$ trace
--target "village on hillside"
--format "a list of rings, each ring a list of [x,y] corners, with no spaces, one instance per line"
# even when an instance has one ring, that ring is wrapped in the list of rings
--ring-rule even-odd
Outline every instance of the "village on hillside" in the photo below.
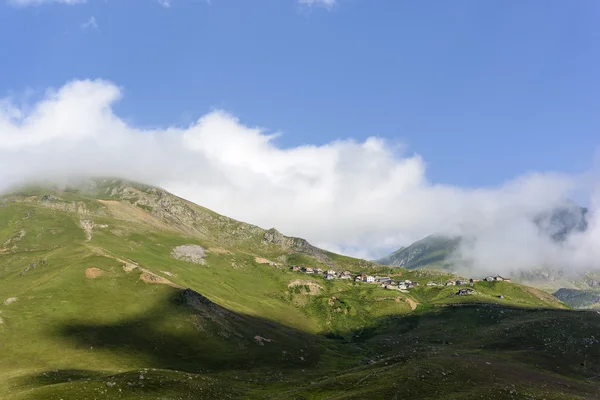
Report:
[[[338,272],[334,270],[327,270],[325,271],[320,268],[315,268],[304,266],[293,265],[289,267],[291,271],[323,276],[325,280],[341,279],[380,285],[383,289],[398,290],[405,293],[421,284],[419,282],[408,280],[409,279],[396,281],[389,277],[375,276],[364,274],[354,275],[349,271]],[[510,283],[511,279],[499,275],[495,276],[488,276],[482,279],[461,279],[436,282],[430,280],[425,286],[456,286],[471,285],[474,283],[483,281],[488,282],[506,282]],[[454,295],[466,295],[474,293],[473,289],[467,288],[462,288]]]

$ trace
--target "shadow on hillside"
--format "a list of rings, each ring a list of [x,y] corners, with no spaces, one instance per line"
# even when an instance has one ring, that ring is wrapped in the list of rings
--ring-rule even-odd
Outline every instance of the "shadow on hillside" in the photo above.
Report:
[[[312,370],[311,376],[320,368],[332,368],[332,357],[324,358],[325,352],[335,344],[336,354],[356,360],[358,347],[364,366],[387,358],[392,365],[416,358],[424,359],[445,354],[451,357],[460,354],[486,354],[507,357],[513,362],[572,377],[585,378],[600,374],[600,342],[594,338],[600,325],[600,315],[566,310],[516,308],[476,304],[417,310],[409,315],[400,315],[374,319],[373,325],[358,331],[336,333],[333,340],[299,331],[261,318],[235,313],[216,304],[194,291],[187,289],[175,292],[166,305],[160,306],[141,317],[112,324],[66,323],[56,332],[64,341],[85,351],[99,352],[97,357],[115,356],[122,359],[122,365],[132,365],[136,368],[152,368],[198,374],[235,372],[263,383],[277,382],[280,376]],[[29,377],[29,384],[39,386],[105,375],[102,371],[80,371],[74,370],[40,374]]]
[[[317,337],[265,319],[236,313],[217,305],[193,290],[175,291],[166,305],[158,307],[141,317],[112,324],[66,323],[59,329],[58,334],[65,339],[91,351],[108,351],[127,359],[138,361],[146,367],[179,370],[193,373],[265,367],[283,369],[311,368],[319,362],[322,350]]]
[[[188,384],[187,379],[198,379],[189,374],[200,374],[194,376],[207,376],[222,372],[230,372],[255,382],[260,381],[265,383],[279,380],[285,374],[292,374],[296,371],[316,369],[326,349],[323,337],[309,334],[265,319],[236,313],[218,305],[191,289],[175,290],[166,303],[159,305],[139,317],[115,323],[102,324],[82,322],[66,322],[49,334],[57,336],[68,346],[89,353],[90,366],[97,359],[99,365],[115,365],[115,369],[132,369],[128,373],[113,375],[110,371],[73,369],[53,370],[38,373],[19,379],[19,385],[30,387],[41,387],[64,383],[107,383],[119,376],[135,375],[135,383],[142,369],[156,370],[168,371],[179,376],[173,377],[172,382],[162,376],[156,391],[164,391],[169,385]],[[152,392],[155,383],[148,375],[142,386],[124,388],[139,391]]]

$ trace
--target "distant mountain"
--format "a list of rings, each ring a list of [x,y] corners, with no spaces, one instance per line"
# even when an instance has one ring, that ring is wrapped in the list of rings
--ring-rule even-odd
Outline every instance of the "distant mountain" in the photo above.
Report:
[[[411,269],[423,268],[449,270],[453,269],[451,258],[452,253],[457,249],[464,237],[450,237],[439,234],[432,234],[414,243],[407,247],[403,247],[387,256],[375,261],[380,264]],[[586,231],[588,224],[587,219],[588,209],[582,207],[571,201],[565,201],[562,205],[549,212],[540,213],[533,220],[540,232],[558,242],[564,241],[570,233]]]
[[[422,239],[414,243],[407,247],[403,247],[387,256],[376,261],[380,264],[413,269],[424,267],[435,269],[451,269],[453,265],[449,262],[448,258],[456,249],[460,243],[461,237],[450,238],[442,235],[433,234]]]
[[[553,294],[555,297],[564,303],[574,308],[591,308],[595,306],[600,306],[600,290],[581,290],[575,289],[561,288]]]

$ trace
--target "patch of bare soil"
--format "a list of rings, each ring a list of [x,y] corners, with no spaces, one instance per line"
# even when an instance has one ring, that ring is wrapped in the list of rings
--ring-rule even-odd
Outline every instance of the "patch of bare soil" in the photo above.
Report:
[[[143,269],[142,270],[142,274],[140,275],[140,279],[146,283],[155,284],[163,284],[171,286],[177,288],[182,288],[165,278],[155,274],[147,270]]]
[[[91,268],[86,269],[85,274],[88,279],[95,279],[99,277],[105,272],[100,269],[95,267],[93,267]]]
[[[405,300],[409,305],[411,309],[411,310],[415,310],[417,308],[418,304],[418,303],[413,300],[414,299],[406,298]]]
[[[267,259],[259,257],[255,257],[255,262],[259,264],[267,264],[273,266],[279,265],[277,263]]]
[[[172,252],[171,251],[171,256],[176,259],[193,263],[200,264],[205,264],[204,258],[205,254],[205,250],[201,246],[195,245],[182,245],[174,248]]]
[[[274,342],[274,340],[272,339],[265,338],[261,336],[257,335],[254,338],[254,339],[259,345],[264,346],[264,342]]]
[[[305,280],[295,280],[288,284],[288,288],[291,288],[299,286],[306,286],[309,290],[308,294],[313,295],[317,295],[320,291],[322,288],[321,286],[311,281]]]

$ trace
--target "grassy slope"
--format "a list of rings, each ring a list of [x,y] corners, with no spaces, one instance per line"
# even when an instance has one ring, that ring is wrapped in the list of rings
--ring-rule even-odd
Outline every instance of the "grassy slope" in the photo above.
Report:
[[[274,259],[288,253],[276,246],[244,241],[237,247],[228,240],[217,242],[210,236],[184,234],[174,229],[159,229],[142,218],[130,222],[117,219],[110,215],[85,215],[90,210],[103,210],[103,205],[78,193],[60,193],[61,199],[85,204],[84,214],[42,207],[38,200],[11,202],[0,208],[0,245],[26,231],[22,239],[9,241],[0,257],[0,301],[17,298],[12,304],[0,304],[0,397],[17,399],[76,398],[216,398],[238,397],[249,390],[254,397],[270,394],[282,398],[349,398],[389,398],[389,378],[401,376],[407,390],[423,390],[421,381],[412,379],[420,369],[456,371],[487,357],[500,357],[512,368],[542,364],[537,381],[522,381],[529,391],[557,378],[549,368],[554,360],[543,359],[543,349],[504,351],[505,331],[516,324],[531,330],[547,319],[567,330],[585,325],[597,329],[599,321],[595,315],[553,310],[561,304],[532,290],[505,283],[475,285],[478,295],[465,298],[448,297],[456,288],[420,288],[408,294],[383,290],[372,285],[343,281],[330,281],[255,262],[255,255]],[[142,282],[139,271],[124,272],[122,260],[128,259],[182,287],[190,287],[219,305],[196,309],[186,303],[179,288]],[[472,323],[473,309],[443,307],[451,302],[492,302],[507,306],[552,308],[545,315],[519,310],[491,309],[482,322]],[[169,251],[179,244],[195,244],[218,249],[208,253],[205,266],[174,260]],[[578,375],[570,372],[561,378],[585,397],[586,392],[578,386],[578,380],[600,372],[593,358]],[[575,366],[581,356],[576,347],[591,334],[583,330],[572,337],[574,351],[560,361]],[[425,272],[380,268],[378,273],[392,272],[424,283],[432,278]],[[363,265],[360,261],[327,253],[340,269],[356,270]],[[108,227],[95,229],[92,240],[87,242],[78,219],[86,218]],[[312,281],[322,287],[317,294],[309,294],[302,285],[288,289],[290,281]],[[322,264],[307,255],[288,255],[288,260],[300,259],[311,266]],[[443,325],[454,344],[439,346],[440,329]],[[457,364],[450,353],[459,350],[474,354]],[[86,269],[94,267],[104,271],[97,279],[86,278]],[[449,391],[461,382],[464,375],[454,374],[446,387]],[[459,339],[464,336],[463,323],[472,325],[466,342]],[[432,389],[429,398],[446,398],[438,389]],[[598,345],[590,342],[587,354],[597,355]],[[495,381],[491,374],[481,373],[481,383]],[[257,335],[274,341],[260,344],[253,338]],[[430,347],[411,343],[418,336],[421,343],[433,342]],[[407,299],[420,304],[413,312]],[[33,262],[37,267],[20,273]],[[468,376],[480,375],[471,368]],[[499,312],[511,314],[509,321]],[[554,340],[550,335],[539,340]]]

